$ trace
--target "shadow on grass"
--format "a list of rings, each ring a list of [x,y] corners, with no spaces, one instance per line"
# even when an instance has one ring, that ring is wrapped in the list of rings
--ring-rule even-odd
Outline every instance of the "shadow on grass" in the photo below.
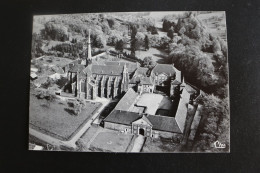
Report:
[[[73,109],[69,108],[65,108],[63,109],[71,115],[76,116],[77,115]]]

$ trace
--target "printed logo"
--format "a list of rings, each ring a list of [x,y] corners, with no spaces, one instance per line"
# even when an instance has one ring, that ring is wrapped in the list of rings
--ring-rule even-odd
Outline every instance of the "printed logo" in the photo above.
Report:
[[[222,143],[217,140],[217,141],[214,142],[214,147],[217,148],[226,148],[226,144]]]

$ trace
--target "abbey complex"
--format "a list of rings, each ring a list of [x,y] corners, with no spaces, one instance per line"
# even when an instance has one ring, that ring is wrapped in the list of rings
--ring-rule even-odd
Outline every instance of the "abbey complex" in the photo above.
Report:
[[[138,135],[140,134],[147,137],[153,137],[157,138],[160,134],[168,137],[177,135],[179,139],[183,139],[183,135],[185,131],[187,135],[192,130],[191,138],[194,138],[195,131],[198,126],[198,122],[191,122],[186,126],[187,117],[195,117],[198,121],[199,114],[198,103],[196,103],[196,99],[204,94],[201,90],[197,89],[186,83],[180,71],[174,67],[174,64],[158,64],[151,69],[140,67],[139,63],[135,62],[123,62],[111,61],[97,62],[91,55],[90,33],[87,44],[89,49],[86,52],[86,59],[79,59],[70,63],[64,68],[67,73],[68,83],[63,87],[64,92],[72,93],[75,97],[94,101],[97,97],[114,99],[123,97],[114,109],[104,120],[104,127]],[[162,104],[160,107],[160,102],[163,95],[174,99],[175,104],[170,110],[164,109]],[[156,93],[154,99],[149,100],[145,100],[147,96],[146,93]],[[193,129],[191,129],[191,124]]]
[[[29,137],[30,149],[39,150],[126,152],[225,152],[229,151],[229,113],[227,89],[228,84],[227,75],[227,56],[225,18],[224,12],[154,12],[138,13],[106,13],[35,16],[34,21],[30,83]],[[214,149],[214,141],[226,144],[226,149]],[[218,22],[218,30],[211,26]]]

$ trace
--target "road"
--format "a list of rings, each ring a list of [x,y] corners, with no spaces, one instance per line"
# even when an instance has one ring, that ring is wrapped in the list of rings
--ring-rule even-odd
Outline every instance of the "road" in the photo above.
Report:
[[[133,148],[132,148],[131,152],[140,152],[144,143],[145,139],[145,137],[141,135],[140,135],[135,139]]]
[[[40,132],[31,128],[29,128],[29,133],[37,138],[50,144],[58,146],[62,145],[74,148],[74,150],[77,146],[76,147],[76,142],[85,132],[89,127],[90,129],[91,124],[98,116],[103,109],[109,104],[110,100],[106,99],[98,98],[98,99],[94,101],[90,100],[87,101],[94,102],[101,102],[102,104],[102,105],[90,119],[86,123],[71,139],[67,141],[63,141],[50,136]]]

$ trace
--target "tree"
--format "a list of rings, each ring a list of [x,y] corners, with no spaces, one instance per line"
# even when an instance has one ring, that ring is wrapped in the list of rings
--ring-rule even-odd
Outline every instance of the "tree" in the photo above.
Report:
[[[148,56],[149,57],[145,57],[142,64],[144,68],[145,67],[146,67],[150,69],[154,67],[156,64],[156,62],[152,60],[152,57]]]
[[[130,43],[131,49],[131,55],[134,56],[135,56],[136,47],[137,39],[135,37],[137,33],[137,29],[136,26],[132,25],[134,26],[131,26],[131,45]]]
[[[167,36],[171,38],[172,40],[174,36],[174,28],[172,27],[168,30],[167,35]]]
[[[170,28],[175,26],[175,23],[167,20],[164,20],[163,23],[163,31],[168,32]]]
[[[144,44],[145,50],[149,50],[149,39],[147,35],[145,35]]]
[[[203,105],[203,109],[201,111],[201,115],[204,120],[202,123],[202,128],[199,132],[198,138],[195,143],[193,148],[197,151],[203,151],[207,150],[213,152],[217,151],[215,149],[211,147],[213,143],[217,140],[218,140],[222,143],[224,143],[229,146],[229,119],[228,104],[228,100],[226,99],[220,99],[217,97],[213,95],[207,95],[197,101]]]
[[[121,40],[120,40],[116,42],[115,48],[117,51],[120,56],[120,52],[121,54],[124,48],[124,42]]]

